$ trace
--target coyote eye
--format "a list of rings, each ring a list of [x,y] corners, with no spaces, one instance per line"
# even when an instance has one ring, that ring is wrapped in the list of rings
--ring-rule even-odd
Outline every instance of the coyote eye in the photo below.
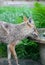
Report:
[[[31,19],[29,19],[30,24],[31,23]]]
[[[6,23],[5,28],[8,28],[8,25]]]

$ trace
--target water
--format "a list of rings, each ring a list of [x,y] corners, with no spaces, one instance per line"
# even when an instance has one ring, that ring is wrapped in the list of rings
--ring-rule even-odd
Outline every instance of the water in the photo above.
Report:
[[[45,40],[45,30],[41,31],[39,31],[39,35],[40,39]]]

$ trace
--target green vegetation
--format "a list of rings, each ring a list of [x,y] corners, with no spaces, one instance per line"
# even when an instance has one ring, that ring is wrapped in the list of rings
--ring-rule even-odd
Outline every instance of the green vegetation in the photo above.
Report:
[[[33,41],[32,41],[29,39],[23,39],[20,43],[20,44],[16,46],[16,49],[18,57],[24,59],[29,59],[38,60],[40,58],[39,53],[39,45]]]
[[[29,17],[30,15],[30,8],[28,7],[15,7],[11,6],[13,7],[9,6],[11,7],[0,7],[0,20],[2,20],[8,22],[18,24],[16,23],[21,23],[23,20],[23,16],[25,16]]]
[[[31,15],[32,17],[33,18],[35,23],[37,27],[45,27],[45,6],[41,5],[43,4],[35,3],[35,4],[34,8],[30,8],[25,6],[23,7],[11,7],[13,6],[5,7],[0,7],[0,20],[6,21],[7,22],[16,24],[19,23],[23,22],[23,16],[27,16],[29,18]],[[29,40],[31,39],[23,39],[20,43],[20,44],[16,46],[16,51],[19,58],[26,59],[26,58],[29,59],[29,58],[34,60],[38,60],[40,58],[39,53],[39,47],[38,43],[34,43],[36,42]],[[7,55],[6,50],[7,52],[7,48],[6,45],[2,43],[1,45],[0,43],[0,57],[6,57]]]
[[[40,28],[44,28],[45,26],[45,6],[41,4],[37,3],[35,3],[35,6],[32,10],[32,16],[34,20],[37,27]]]

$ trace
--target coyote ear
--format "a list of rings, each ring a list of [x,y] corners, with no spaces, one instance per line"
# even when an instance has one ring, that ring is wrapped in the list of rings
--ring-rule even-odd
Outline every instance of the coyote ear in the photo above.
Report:
[[[23,18],[24,22],[27,22],[28,19],[25,15]]]

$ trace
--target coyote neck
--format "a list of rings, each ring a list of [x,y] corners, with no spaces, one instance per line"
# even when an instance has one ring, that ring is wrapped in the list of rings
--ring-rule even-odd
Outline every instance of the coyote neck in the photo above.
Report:
[[[22,39],[30,35],[31,32],[33,32],[33,30],[27,26],[28,25],[24,22],[22,23],[21,24],[16,26],[15,29],[17,29],[15,35],[16,33],[18,37],[17,38],[18,39]],[[18,35],[19,35],[20,36],[18,36]]]

